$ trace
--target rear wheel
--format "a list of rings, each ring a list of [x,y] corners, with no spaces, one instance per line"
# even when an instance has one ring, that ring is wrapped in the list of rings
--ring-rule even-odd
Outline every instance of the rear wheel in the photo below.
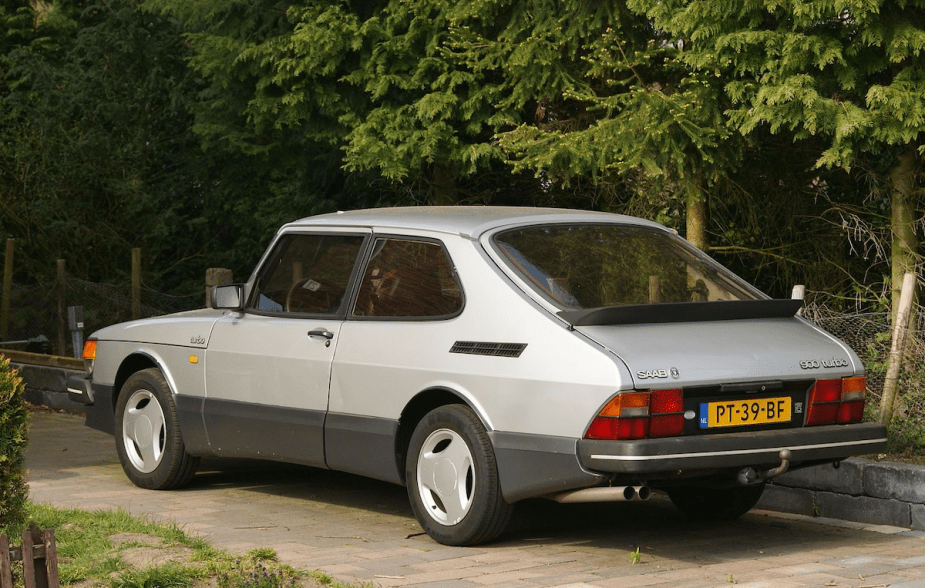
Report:
[[[149,489],[174,489],[185,485],[193,478],[200,459],[188,455],[182,440],[176,408],[170,390],[162,373],[158,369],[150,368],[133,374],[122,387],[116,406],[116,445],[121,464],[128,478],[137,486]]]
[[[494,452],[486,431],[480,420],[468,407],[461,405],[449,405],[432,410],[418,424],[411,438],[406,469],[406,477],[409,497],[415,516],[427,534],[442,544],[459,546],[483,543],[493,540],[505,530],[514,508],[504,500],[501,492]]]
[[[667,489],[669,497],[674,505],[686,515],[697,520],[712,520],[735,519],[749,511],[756,505],[764,490],[765,482],[756,485],[725,488],[709,488],[690,486],[675,487]]]

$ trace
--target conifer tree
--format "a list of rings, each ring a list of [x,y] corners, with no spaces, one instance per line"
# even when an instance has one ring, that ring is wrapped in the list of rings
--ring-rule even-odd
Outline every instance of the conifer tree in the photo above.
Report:
[[[923,143],[921,135],[925,128],[925,3],[920,0],[798,0],[782,3],[768,0],[716,2],[708,0],[629,0],[630,6],[652,18],[657,27],[666,31],[675,45],[684,49],[678,57],[695,72],[723,79],[723,91],[733,104],[729,114],[731,124],[745,135],[760,129],[789,134],[796,140],[821,137],[827,144],[818,157],[817,166],[847,169],[871,159],[887,161],[891,212],[893,308],[897,306],[902,274],[915,270],[919,247],[915,227],[922,208],[917,179],[922,170]]]

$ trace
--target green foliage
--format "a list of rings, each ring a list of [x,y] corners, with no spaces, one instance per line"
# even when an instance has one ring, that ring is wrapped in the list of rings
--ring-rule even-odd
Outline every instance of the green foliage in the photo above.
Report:
[[[713,253],[774,296],[787,296],[794,282],[847,297],[876,298],[890,246],[868,245],[890,235],[887,181],[899,152],[917,148],[924,122],[922,2],[778,2],[511,0],[459,3],[419,0],[309,2],[292,0],[58,0],[40,3],[11,0],[0,9],[0,234],[17,239],[17,282],[51,275],[56,257],[65,257],[71,274],[96,281],[124,281],[130,247],[143,248],[146,285],[179,294],[199,292],[205,267],[229,267],[242,280],[279,225],[294,218],[340,209],[401,204],[502,204],[574,207],[636,214],[684,230],[689,203],[709,203],[704,215]]]
[[[712,2],[705,0],[658,2],[650,0],[631,0],[629,5],[645,13],[686,47],[681,59],[696,71],[713,73],[724,80],[725,91],[734,104],[729,113],[731,125],[747,134],[764,124],[773,132],[789,132],[797,140],[822,134],[830,142],[818,159],[818,165],[850,168],[863,153],[877,153],[890,146],[903,146],[915,142],[925,127],[925,106],[920,98],[925,90],[925,73],[920,56],[925,49],[925,3],[920,1],[796,2]]]
[[[23,399],[24,385],[17,372],[11,367],[8,359],[0,357],[0,532],[4,532],[13,537],[18,537],[25,526],[26,518],[25,507],[28,493],[25,468],[23,463],[28,434],[28,413]]]
[[[188,571],[181,566],[169,564],[152,568],[139,570],[130,570],[111,580],[111,588],[187,588],[192,585],[194,579]]]
[[[236,559],[230,572],[219,577],[217,585],[221,588],[279,588],[294,587],[298,585],[297,575],[289,568],[276,566],[268,567],[257,558],[251,559]]]

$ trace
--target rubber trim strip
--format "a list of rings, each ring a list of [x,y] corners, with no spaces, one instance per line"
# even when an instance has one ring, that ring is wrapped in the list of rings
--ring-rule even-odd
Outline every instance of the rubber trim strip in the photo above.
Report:
[[[820,444],[797,446],[770,447],[755,449],[680,454],[633,456],[597,455],[591,454],[591,459],[615,461],[647,461],[699,457],[713,457],[727,455],[743,455],[770,452],[778,452],[784,449],[794,451],[860,445],[875,443],[885,443],[887,438],[867,439],[855,441],[839,442]]]

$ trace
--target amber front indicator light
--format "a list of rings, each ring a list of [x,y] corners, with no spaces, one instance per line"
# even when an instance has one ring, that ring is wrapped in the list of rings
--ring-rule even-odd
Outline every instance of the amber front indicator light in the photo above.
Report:
[[[684,422],[683,417],[683,392],[679,389],[648,392],[628,392],[617,395],[604,406],[588,428],[585,438],[603,440],[628,440],[679,435],[683,433]]]
[[[852,377],[842,379],[820,380],[815,383],[809,393],[809,406],[805,425],[844,424],[862,421],[866,396],[866,377]]]
[[[95,360],[97,349],[97,340],[93,339],[88,339],[85,343],[83,349],[83,359],[89,361]]]

